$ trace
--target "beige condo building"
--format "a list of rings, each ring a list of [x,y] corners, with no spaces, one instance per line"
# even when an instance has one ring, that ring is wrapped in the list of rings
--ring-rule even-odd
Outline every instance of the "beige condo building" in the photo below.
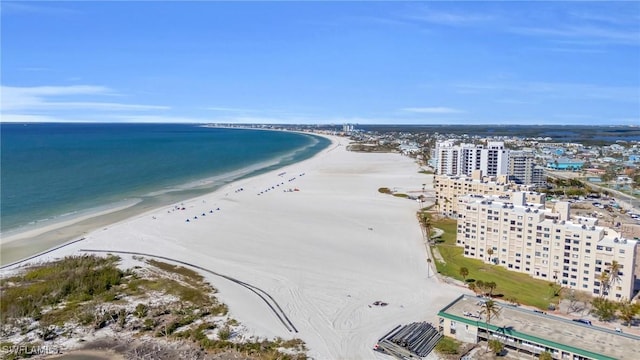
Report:
[[[480,170],[476,170],[469,176],[458,176],[436,175],[434,181],[434,185],[437,210],[439,214],[454,218],[458,217],[458,197],[464,196],[469,194],[482,195],[491,195],[508,196],[514,191],[522,191],[529,190],[530,186],[518,185],[508,181],[508,176],[504,175],[493,177],[485,177]],[[544,194],[531,191],[526,191],[526,201],[530,203],[544,204],[545,198]]]
[[[596,296],[604,296],[612,300],[631,299],[634,295],[636,247],[638,241],[623,238],[619,233],[612,229],[600,226],[597,219],[582,217],[569,218],[569,204],[565,202],[556,202],[554,211],[545,209],[544,204],[526,202],[524,192],[513,192],[509,198],[501,196],[470,195],[458,197],[457,245],[464,248],[464,255],[502,266],[507,269],[528,274],[532,277],[560,284],[567,288],[588,292]],[[609,275],[612,280],[607,287],[601,281],[601,274],[609,272],[609,268],[614,260],[621,266],[618,275]]]

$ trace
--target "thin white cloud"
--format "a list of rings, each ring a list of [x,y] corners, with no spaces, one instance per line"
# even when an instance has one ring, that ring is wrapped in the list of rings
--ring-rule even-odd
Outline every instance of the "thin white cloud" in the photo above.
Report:
[[[493,101],[497,103],[510,104],[518,105],[529,104],[536,104],[537,102],[529,100],[512,99],[508,98],[505,98],[501,99],[497,99]]]
[[[553,98],[594,99],[638,103],[639,88],[635,86],[611,86],[581,83],[564,83],[542,82],[524,82],[520,83],[464,83],[453,85],[459,93],[472,94],[497,92],[513,94],[534,94],[545,97]]]
[[[426,7],[425,9],[403,16],[408,19],[415,20],[432,24],[452,26],[459,26],[474,25],[479,23],[483,23],[491,21],[495,19],[494,15],[463,12],[441,11],[437,11]]]
[[[2,14],[22,14],[45,15],[59,15],[80,14],[80,10],[65,7],[44,5],[40,3],[36,3],[32,2],[28,3],[25,1],[4,1],[2,5]]]
[[[591,11],[578,10],[570,11],[568,14],[577,19],[585,21],[590,22],[604,23],[614,25],[630,25],[637,26],[638,22],[640,22],[640,14],[639,16],[636,8],[636,12],[619,11],[614,14],[600,13],[595,13]]]
[[[209,123],[216,122],[211,119],[195,117],[177,116],[151,115],[120,115],[111,117],[118,122],[143,123]]]
[[[4,114],[4,113],[0,115],[0,122],[5,122],[26,123],[49,122],[70,122],[67,120],[55,117],[42,115],[20,114]]]
[[[511,32],[522,35],[535,36],[544,36],[563,39],[578,39],[593,43],[609,43],[640,46],[640,33],[637,28],[623,29],[616,29],[590,25],[584,26],[572,25],[574,26],[550,27],[514,27],[510,29]]]
[[[51,86],[23,87],[1,86],[0,91],[1,99],[0,108],[3,112],[10,111],[30,112],[48,110],[64,110],[91,109],[101,111],[137,111],[166,110],[170,107],[164,106],[92,101],[58,101],[49,99],[57,97],[82,96],[98,96],[117,95],[113,90],[107,87],[88,85],[74,85],[72,86]]]
[[[416,113],[429,114],[450,114],[463,113],[464,111],[457,109],[446,107],[409,107],[400,109],[404,112]]]
[[[102,86],[86,85],[73,85],[69,86],[47,86],[23,87],[1,86],[3,94],[6,92],[36,96],[43,95],[52,96],[72,95],[101,94],[109,94],[114,92],[110,88]]]
[[[207,107],[204,109],[208,110],[222,112],[243,113],[253,113],[258,112],[261,110],[243,108],[223,107]]]
[[[126,110],[137,111],[162,110],[167,110],[171,108],[167,106],[131,104],[104,102],[43,102],[31,108],[36,109],[43,109],[50,110],[63,109],[67,110],[82,109],[92,109],[106,111],[128,111]]]

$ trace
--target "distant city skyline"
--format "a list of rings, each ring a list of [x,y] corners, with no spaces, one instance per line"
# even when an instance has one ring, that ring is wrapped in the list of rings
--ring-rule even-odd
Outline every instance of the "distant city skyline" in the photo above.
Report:
[[[118,122],[322,124],[391,124],[640,125],[640,2],[366,2],[151,2],[61,2],[3,1],[1,11],[2,35],[1,118],[2,122]]]

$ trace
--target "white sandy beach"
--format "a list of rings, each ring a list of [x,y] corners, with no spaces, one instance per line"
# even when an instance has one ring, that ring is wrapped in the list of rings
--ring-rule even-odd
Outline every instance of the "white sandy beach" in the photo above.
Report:
[[[355,153],[346,151],[347,139],[332,137],[333,145],[313,158],[270,173],[237,182],[205,196],[176,205],[183,210],[170,206],[147,213],[87,234],[86,239],[36,258],[32,262],[81,253],[80,249],[112,250],[148,253],[182,260],[230,276],[259,287],[273,296],[298,330],[298,334],[290,333],[259,297],[237,284],[209,274],[204,274],[219,291],[219,298],[229,306],[231,315],[249,328],[257,336],[299,337],[307,343],[310,356],[317,359],[357,359],[388,358],[371,350],[376,340],[398,324],[416,321],[434,321],[438,311],[465,290],[438,282],[432,271],[429,279],[422,234],[415,215],[419,207],[418,202],[379,193],[378,188],[387,187],[416,195],[431,178],[419,173],[414,160],[397,154]],[[371,306],[377,299],[389,303],[386,307]]]

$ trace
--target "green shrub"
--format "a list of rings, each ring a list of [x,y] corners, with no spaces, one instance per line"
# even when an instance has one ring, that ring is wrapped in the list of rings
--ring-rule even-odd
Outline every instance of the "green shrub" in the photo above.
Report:
[[[221,340],[228,340],[231,336],[231,331],[229,327],[227,326],[226,326],[218,330],[218,338]]]
[[[446,355],[454,355],[459,353],[460,343],[454,339],[446,336],[441,338],[441,339],[436,346],[435,349],[438,353]]]

